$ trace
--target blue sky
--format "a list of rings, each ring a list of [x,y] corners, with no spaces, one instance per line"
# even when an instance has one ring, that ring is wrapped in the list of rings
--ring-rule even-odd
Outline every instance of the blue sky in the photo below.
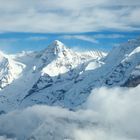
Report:
[[[100,49],[105,51],[109,51],[113,46],[116,46],[120,43],[126,42],[129,39],[137,38],[140,34],[140,17],[139,19],[140,11],[140,0],[99,0],[95,1],[91,0],[41,0],[5,0],[0,0],[0,50],[10,53],[14,53],[19,52],[23,50],[40,50],[46,48],[52,41],[57,39],[61,41],[69,47],[76,49],[84,50],[95,49]]]
[[[99,49],[105,51],[109,51],[113,47],[118,45],[121,43],[125,42],[130,39],[136,38],[140,36],[140,32],[110,32],[106,31],[108,32],[95,32],[85,33],[81,33],[67,34],[69,33],[62,34],[58,34],[50,33],[52,34],[42,33],[1,33],[0,36],[0,49],[5,52],[10,53],[15,53],[23,51],[37,51],[41,50],[45,48],[52,42],[57,39],[64,43],[65,45],[76,50],[84,51],[85,50],[90,50]]]

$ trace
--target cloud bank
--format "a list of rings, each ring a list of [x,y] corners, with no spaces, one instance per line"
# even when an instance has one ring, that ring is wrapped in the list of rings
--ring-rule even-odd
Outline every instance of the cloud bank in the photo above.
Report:
[[[4,115],[0,115],[0,136],[1,134],[0,140],[12,139],[25,140],[23,139],[38,140],[45,140],[43,139],[52,140],[111,140],[139,140],[140,138],[139,128],[140,124],[140,108],[139,110],[140,102],[140,95],[139,93],[140,87],[132,89],[128,89],[114,88],[112,89],[102,88],[94,90],[87,101],[82,109],[74,112],[63,109],[58,107],[40,106],[35,106],[31,107],[21,110],[17,110]]]
[[[90,0],[63,0],[52,0],[54,1],[46,0],[39,0],[41,1],[35,0],[0,0],[0,32],[4,32],[8,31],[15,32],[49,32],[54,33],[59,32],[57,33],[68,32],[84,32],[104,30],[118,30],[129,31],[140,30],[140,21],[139,17],[140,9],[140,1],[138,0],[100,0],[96,1]]]

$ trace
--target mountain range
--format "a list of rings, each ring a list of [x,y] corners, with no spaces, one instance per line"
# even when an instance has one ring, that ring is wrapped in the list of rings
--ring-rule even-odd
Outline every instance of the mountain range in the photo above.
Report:
[[[125,43],[121,44],[113,49],[108,54],[98,50],[85,52],[77,52],[67,47],[60,41],[56,40],[45,49],[41,51],[37,52],[23,52],[18,54],[12,55],[8,55],[1,52],[0,55],[0,113],[8,112],[8,111],[20,108],[23,108],[37,104],[46,104],[52,106],[59,106],[67,108],[73,110],[78,108],[84,104],[93,89],[104,86],[107,87],[123,86],[124,87],[135,87],[140,84],[140,38],[136,38],[138,39],[130,40]]]

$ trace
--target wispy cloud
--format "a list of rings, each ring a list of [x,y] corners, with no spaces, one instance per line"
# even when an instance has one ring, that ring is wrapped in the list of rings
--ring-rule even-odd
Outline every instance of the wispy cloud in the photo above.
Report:
[[[18,38],[14,37],[16,38],[0,38],[0,41],[3,42],[11,42],[24,41],[39,41],[48,40],[48,38],[44,36],[29,36],[31,37]]]
[[[97,40],[90,36],[86,35],[64,35],[66,36],[61,36],[65,39],[77,39],[89,42],[93,43],[97,43],[95,44],[99,43],[98,40]]]
[[[114,39],[121,38],[125,38],[127,36],[120,34],[97,34],[92,36],[97,39],[104,38]]]
[[[35,37],[32,36],[30,37],[25,38],[26,41],[39,41],[48,40],[48,38],[47,37],[39,36],[33,36]]]
[[[2,43],[3,42],[9,42],[10,43],[19,41],[19,39],[17,38],[0,38],[0,42]]]

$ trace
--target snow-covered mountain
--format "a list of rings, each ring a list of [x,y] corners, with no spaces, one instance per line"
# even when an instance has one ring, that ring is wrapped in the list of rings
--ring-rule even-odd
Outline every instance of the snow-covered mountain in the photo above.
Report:
[[[137,86],[140,82],[140,39],[135,39],[137,40],[132,40],[115,48],[106,56],[106,54],[102,52],[98,51],[94,51],[82,53],[76,52],[66,47],[64,44],[57,40],[48,46],[45,50],[38,52],[26,52],[16,55],[11,55],[6,57],[2,55],[0,60],[1,66],[0,70],[1,74],[8,77],[10,74],[10,80],[5,84],[1,79],[1,85],[4,85],[2,90],[0,92],[0,111],[6,111],[17,108],[22,108],[36,104],[59,105],[70,109],[74,109],[78,107],[84,103],[89,95],[92,89],[97,87],[106,86],[112,87],[113,86]],[[2,71],[8,69],[6,74]]]
[[[112,67],[111,73],[107,75],[106,84],[108,85],[115,86],[119,85],[124,86],[133,86],[131,87],[138,85],[140,82],[137,81],[134,85],[133,82],[132,82],[134,78],[139,79],[140,71],[139,67],[140,63],[140,38],[139,38],[135,40],[130,40],[126,43],[125,44],[121,44],[120,47],[117,47],[107,56],[106,61],[107,65],[109,63]]]

